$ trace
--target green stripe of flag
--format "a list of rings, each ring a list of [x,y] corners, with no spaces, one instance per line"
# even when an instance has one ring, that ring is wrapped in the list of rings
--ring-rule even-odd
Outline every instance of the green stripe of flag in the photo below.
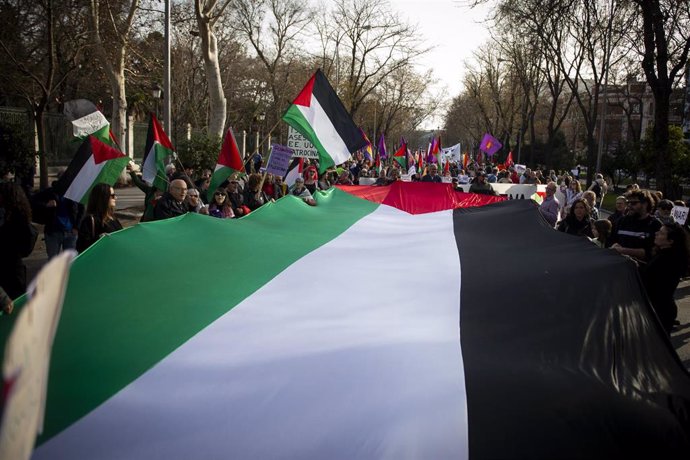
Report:
[[[324,171],[329,168],[335,165],[333,158],[326,153],[329,152],[318,137],[312,126],[304,116],[298,105],[293,104],[288,109],[283,116],[283,120],[285,121],[299,132],[306,138],[310,140],[319,153],[319,167],[320,171]]]
[[[377,205],[335,189],[317,194],[318,207],[310,207],[297,198],[290,196],[264,206],[241,220],[215,219],[196,214],[188,214],[177,218],[140,224],[105,237],[77,258],[72,268],[61,320],[54,344],[50,372],[44,433],[37,444],[44,442],[98,406],[301,257],[335,238],[360,219],[375,210]],[[126,272],[131,284],[123,285],[116,274]],[[184,255],[180,255],[179,246],[184,245]],[[191,257],[197,264],[190,264]]]

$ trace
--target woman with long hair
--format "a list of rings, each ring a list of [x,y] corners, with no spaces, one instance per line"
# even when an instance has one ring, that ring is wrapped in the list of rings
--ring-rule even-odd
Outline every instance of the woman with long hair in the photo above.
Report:
[[[103,235],[114,232],[123,228],[121,224],[114,214],[117,197],[112,186],[104,183],[99,183],[92,188],[89,197],[86,209],[86,213],[79,227],[76,250],[81,253],[93,244]]]
[[[674,222],[665,224],[655,234],[653,255],[648,263],[640,266],[640,272],[641,278],[653,307],[657,314],[666,332],[670,334],[678,312],[674,297],[674,293],[681,279],[688,270],[688,236],[682,226]]]
[[[234,218],[234,213],[232,207],[232,203],[225,189],[221,188],[217,188],[210,202],[208,212],[210,216],[220,218]]]
[[[592,220],[590,216],[590,209],[588,204],[583,198],[577,198],[572,204],[568,214],[557,226],[558,231],[579,236],[584,236],[589,238],[593,238],[592,225]]]
[[[33,237],[31,227],[32,214],[28,198],[21,187],[17,184],[10,182],[2,182],[0,186],[0,285],[11,299],[15,299],[25,292],[27,283],[26,268],[22,258],[28,256],[27,251],[32,245]]]

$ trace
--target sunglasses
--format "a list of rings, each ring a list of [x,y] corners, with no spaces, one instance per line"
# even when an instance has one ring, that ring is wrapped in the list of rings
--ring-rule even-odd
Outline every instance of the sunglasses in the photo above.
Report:
[[[188,196],[193,198],[197,198],[200,196],[197,194],[188,194]]]
[[[214,196],[223,196],[225,195],[221,192],[216,192],[215,191]]]

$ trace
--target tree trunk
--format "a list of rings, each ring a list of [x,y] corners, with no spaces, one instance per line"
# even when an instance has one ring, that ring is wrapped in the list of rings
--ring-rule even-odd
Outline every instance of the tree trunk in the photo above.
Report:
[[[671,172],[671,162],[669,148],[669,130],[668,126],[669,110],[669,96],[655,98],[656,103],[655,108],[654,140],[653,143],[656,153],[656,189],[662,192],[665,198],[671,199],[680,198],[675,196],[675,192],[672,181]]]
[[[222,138],[226,117],[227,105],[223,90],[218,58],[217,41],[211,22],[207,15],[202,11],[198,1],[195,4],[195,9],[202,45],[202,51],[209,96],[210,113],[209,119],[208,136],[214,138]]]
[[[117,68],[113,70],[112,75],[110,75],[111,88],[113,96],[112,116],[111,129],[115,138],[121,149],[125,148],[126,137],[125,137],[127,114],[127,105],[125,81],[124,68],[125,66],[124,61],[125,51],[123,48],[120,54]]]
[[[593,180],[596,166],[597,146],[594,135],[594,129],[588,129],[587,136],[587,165],[586,186],[589,187]],[[592,118],[596,120],[596,117]]]
[[[44,115],[44,108],[40,104],[35,106],[34,107],[34,115],[38,141],[39,174],[40,179],[39,182],[41,191],[49,186],[49,181],[46,157],[45,148],[45,127],[43,115]]]

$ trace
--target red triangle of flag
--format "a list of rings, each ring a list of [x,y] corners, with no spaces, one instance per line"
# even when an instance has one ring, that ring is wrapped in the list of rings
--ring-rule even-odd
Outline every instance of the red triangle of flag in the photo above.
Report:
[[[217,163],[228,167],[236,171],[244,171],[244,167],[234,134],[231,128],[228,128],[221,149]]]
[[[91,147],[91,151],[94,158],[95,164],[99,164],[103,162],[116,159],[125,156],[125,154],[117,149],[110,146],[93,136],[89,136]]]
[[[310,79],[302,90],[298,95],[293,102],[294,105],[298,105],[308,107],[310,107],[312,98],[314,83],[315,85],[316,72]]]
[[[156,141],[163,146],[171,150],[175,150],[172,144],[159,121],[152,112],[151,117],[153,133],[153,140]]]

